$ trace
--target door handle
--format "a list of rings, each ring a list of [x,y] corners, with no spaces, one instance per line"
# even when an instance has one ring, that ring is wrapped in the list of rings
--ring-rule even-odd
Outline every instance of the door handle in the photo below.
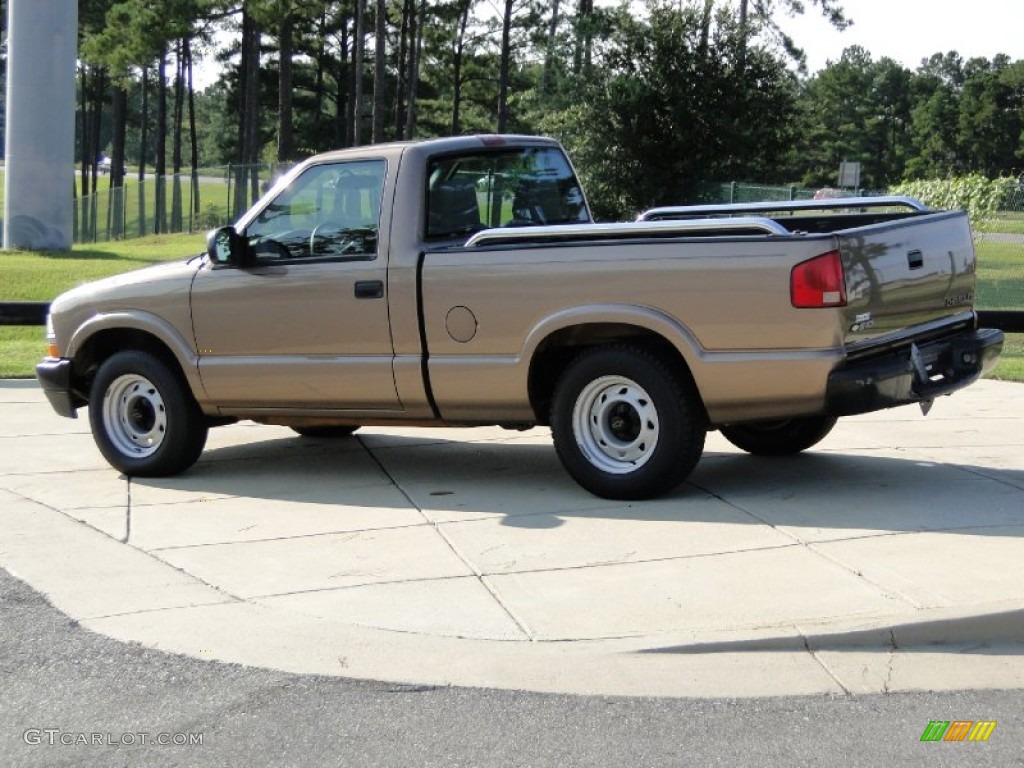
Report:
[[[369,280],[367,281],[356,281],[354,288],[354,294],[356,299],[378,299],[383,297],[384,293],[384,288],[383,281],[379,280]]]

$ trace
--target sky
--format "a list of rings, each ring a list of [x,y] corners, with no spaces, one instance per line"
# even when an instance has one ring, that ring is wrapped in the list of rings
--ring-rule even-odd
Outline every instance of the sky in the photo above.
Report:
[[[803,17],[779,17],[780,25],[808,55],[808,70],[812,73],[824,67],[829,60],[837,61],[845,47],[860,45],[869,52],[874,60],[889,57],[912,70],[917,69],[923,59],[937,52],[957,51],[965,60],[974,57],[992,58],[999,53],[1005,53],[1013,60],[1024,60],[1024,0],[841,0],[842,7],[854,24],[843,32],[836,31],[807,0]]]

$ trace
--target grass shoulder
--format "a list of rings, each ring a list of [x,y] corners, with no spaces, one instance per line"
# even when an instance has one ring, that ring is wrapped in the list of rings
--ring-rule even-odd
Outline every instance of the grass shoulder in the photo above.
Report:
[[[132,240],[75,246],[71,252],[44,252],[10,251],[0,252],[0,272],[3,276],[1,301],[50,301],[63,292],[83,283],[158,263],[186,258],[204,250],[204,235],[192,233],[156,236]],[[45,345],[42,327],[0,327],[0,378],[33,377],[35,365],[44,353]]]

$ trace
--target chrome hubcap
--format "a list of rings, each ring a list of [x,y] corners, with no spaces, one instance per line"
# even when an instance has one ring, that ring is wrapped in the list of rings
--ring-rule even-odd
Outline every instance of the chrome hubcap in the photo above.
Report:
[[[623,376],[603,376],[589,383],[581,392],[576,401],[573,413],[572,424],[576,442],[590,463],[603,471],[615,474],[622,474],[634,471],[645,464],[653,454],[659,435],[658,413],[648,393],[637,383]]]
[[[167,421],[165,405],[160,392],[147,378],[136,374],[126,374],[119,377],[107,388],[102,405],[103,424],[109,438],[116,448],[125,455],[141,458],[150,456],[159,449],[166,435]]]

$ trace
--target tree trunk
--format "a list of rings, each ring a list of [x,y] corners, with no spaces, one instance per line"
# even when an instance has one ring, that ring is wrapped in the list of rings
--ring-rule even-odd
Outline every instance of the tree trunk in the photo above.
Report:
[[[452,119],[452,134],[458,136],[461,132],[462,69],[463,65],[465,36],[469,18],[472,0],[462,0],[457,37],[453,46],[453,96]]]
[[[375,38],[373,92],[372,143],[378,143],[384,141],[384,133],[385,115],[387,108],[386,83],[386,12],[387,4],[386,0],[376,0],[375,19]]]
[[[156,178],[155,191],[155,213],[153,230],[156,235],[167,231],[166,214],[166,141],[167,119],[167,92],[165,68],[166,68],[167,48],[164,44],[160,49],[158,64],[158,89],[157,122],[155,139],[155,165],[154,170]]]
[[[422,47],[424,20],[425,16],[425,0],[420,0],[420,5],[418,11],[414,9],[410,22],[410,48],[407,108],[405,130],[406,138],[413,139],[415,135],[419,70]]]
[[[176,43],[175,57],[176,61],[175,67],[172,150],[172,194],[170,232],[181,232],[183,228],[183,204],[181,182],[181,173],[183,162],[183,145],[182,141],[184,104],[184,41],[179,39]]]
[[[395,106],[395,133],[398,140],[405,138],[404,130],[405,122],[405,101],[406,95],[407,61],[409,53],[409,33],[410,19],[415,10],[415,0],[404,0],[403,4],[402,21],[399,36]]]
[[[89,220],[94,243],[98,234],[98,166],[97,161],[101,152],[100,138],[102,122],[103,104],[103,96],[106,86],[106,80],[104,71],[96,68],[92,95],[93,104],[92,113],[92,124],[90,135],[92,145],[90,149],[91,165],[91,184],[93,192],[91,199]]]
[[[140,237],[145,235],[147,231],[146,218],[145,169],[147,164],[149,107],[148,103],[149,97],[149,69],[148,65],[142,68],[142,100],[140,126],[140,145],[138,165],[138,233]]]
[[[294,18],[289,12],[282,19],[279,26],[279,67],[278,134],[277,162],[284,163],[292,160],[294,155],[293,120],[293,64],[292,66]]]
[[[124,235],[125,206],[124,191],[125,165],[125,144],[128,107],[128,93],[123,87],[116,87],[113,96],[113,127],[111,169],[110,173],[112,237],[120,240]]]
[[[198,180],[198,140],[196,128],[195,97],[193,77],[193,57],[190,42],[186,37],[184,44],[184,49],[186,62],[189,122],[190,136],[191,198],[189,231],[193,231],[195,224],[200,212],[200,194]]]
[[[541,91],[541,95],[546,97],[550,93],[552,74],[555,61],[555,49],[559,20],[560,0],[553,0],[552,4],[551,19],[549,23],[547,36],[544,65],[542,74]]]
[[[354,75],[354,67],[352,62],[354,54],[346,26],[342,31],[339,74],[336,80],[337,84],[336,98],[337,104],[336,138],[335,145],[347,147],[352,146],[354,141],[354,135],[353,124],[355,120]]]
[[[250,13],[243,6],[242,17],[242,51],[240,75],[241,89],[239,123],[239,166],[236,172],[233,212],[236,219],[248,208],[250,199],[255,201],[259,193],[259,182],[257,165],[259,153],[258,141],[259,87],[258,73],[260,56],[260,28]]]
[[[352,133],[354,146],[362,145],[362,118],[364,110],[364,98],[363,85],[365,46],[365,16],[366,0],[355,0],[355,29],[353,45],[353,103],[353,120]]]
[[[502,39],[500,57],[498,103],[497,112],[497,133],[503,133],[507,131],[508,121],[508,98],[511,52],[511,41],[510,43],[513,4],[513,0],[505,0],[502,28]]]
[[[316,61],[316,71],[314,92],[315,96],[316,110],[314,118],[314,125],[317,151],[323,151],[324,136],[323,121],[326,100],[325,77],[325,63],[326,53],[325,49],[326,29],[326,13],[322,13],[319,20],[318,43]]]
[[[706,57],[709,45],[711,23],[713,14],[713,9],[715,0],[704,0],[704,7],[701,22],[701,38],[699,51],[702,58]]]
[[[592,46],[593,0],[579,0],[576,23],[576,43],[574,54],[573,73],[577,76],[586,75],[590,69],[592,57]]]
[[[81,194],[80,201],[81,205],[80,226],[80,241],[85,242],[89,241],[88,228],[88,207],[90,191],[89,160],[89,154],[91,146],[90,133],[89,108],[87,82],[87,71],[84,65],[79,64],[80,93],[81,137]]]

